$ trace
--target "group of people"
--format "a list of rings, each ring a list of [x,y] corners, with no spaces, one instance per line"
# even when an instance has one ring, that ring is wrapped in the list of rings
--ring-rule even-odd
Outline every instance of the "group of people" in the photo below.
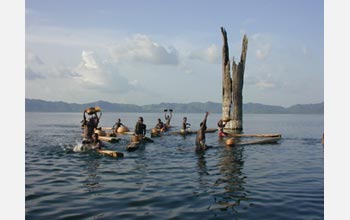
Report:
[[[83,120],[83,128],[84,132],[83,133],[84,138],[83,140],[83,144],[91,144],[94,148],[101,149],[103,143],[99,140],[98,133],[94,132],[97,128],[100,120],[101,114],[99,118],[96,112],[92,114],[92,115],[88,120],[86,117],[86,111],[84,111]],[[209,113],[207,111],[203,120],[200,124],[200,128],[197,132],[195,143],[196,147],[196,151],[204,150],[208,148],[205,142],[206,142],[205,132],[207,128],[206,124]],[[143,117],[139,117],[137,122],[135,126],[134,133],[138,140],[145,138],[146,132],[146,124],[144,124]],[[170,127],[170,122],[172,118],[172,110],[168,115],[166,110],[164,115],[166,122],[162,122],[159,117],[155,127],[161,131],[164,131]],[[223,130],[226,124],[223,120],[220,119],[217,125],[219,131],[218,136],[222,137],[227,135]],[[183,120],[181,130],[182,134],[190,130],[191,124],[187,122],[187,117],[184,117]],[[116,131],[119,127],[124,126],[119,117],[117,121],[113,126],[111,130]]]
[[[207,128],[207,118],[209,114],[207,111],[203,120],[200,124],[200,128],[197,132],[195,143],[196,147],[196,151],[206,150],[208,147],[206,144],[206,139],[205,132]],[[137,124],[136,122],[135,131],[135,135],[142,136],[143,138],[146,134],[146,126],[143,122],[143,118],[139,117]],[[158,129],[162,129],[167,126],[170,126],[171,114],[169,117],[165,116],[167,120],[167,124],[163,123],[159,117],[158,119],[158,123],[156,124],[156,128]],[[181,131],[183,133],[187,132],[191,125],[191,124],[187,122],[187,117],[184,117],[183,119]],[[219,136],[224,136],[227,134],[223,132],[223,130],[225,126],[227,124],[220,119],[218,123],[219,132]]]
[[[159,117],[157,120],[157,125],[156,123],[155,128],[159,130],[160,132],[164,132],[170,128],[170,122],[172,118],[172,111],[171,109],[169,110],[170,114],[167,114],[167,110],[164,110],[164,115],[166,122],[164,123]]]

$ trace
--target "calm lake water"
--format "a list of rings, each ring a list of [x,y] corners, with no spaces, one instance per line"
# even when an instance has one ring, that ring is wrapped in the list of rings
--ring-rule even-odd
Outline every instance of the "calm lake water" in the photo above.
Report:
[[[231,148],[225,146],[224,141],[218,139],[217,133],[207,133],[207,144],[214,147],[203,153],[194,152],[195,135],[185,137],[167,134],[161,137],[153,138],[154,142],[133,152],[127,152],[125,148],[129,142],[130,136],[121,136],[121,141],[115,144],[107,143],[106,148],[123,152],[124,158],[111,158],[92,152],[74,152],[72,148],[81,141],[81,127],[82,113],[26,113],[25,132],[25,214],[26,220],[69,219],[203,219],[267,219],[271,220],[290,219],[324,219],[324,153],[321,138],[324,130],[323,115],[310,115],[244,114],[244,133],[282,133],[282,139],[276,144],[238,146]],[[157,118],[165,119],[163,113],[103,113],[100,126],[111,127],[119,116],[132,131],[139,115],[143,116],[148,129],[154,127]],[[204,114],[184,114],[175,112],[172,119],[173,131],[179,130],[183,116],[187,116],[193,130],[197,130]],[[216,123],[221,115],[217,114],[210,114],[207,121],[208,128],[216,128]]]

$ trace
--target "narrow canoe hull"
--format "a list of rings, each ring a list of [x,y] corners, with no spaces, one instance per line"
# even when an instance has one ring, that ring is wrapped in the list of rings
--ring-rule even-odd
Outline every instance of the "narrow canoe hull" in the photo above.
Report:
[[[121,139],[119,138],[113,137],[103,136],[99,136],[99,140],[108,142],[113,143],[115,143],[119,141]]]
[[[134,151],[136,150],[141,146],[145,145],[146,143],[150,143],[154,142],[151,138],[147,137],[145,137],[140,141],[135,142],[137,141],[135,141],[130,143],[126,148],[127,151]]]
[[[108,156],[116,158],[119,158],[124,157],[124,154],[120,152],[109,150],[97,150],[98,153],[104,155],[104,156]]]
[[[178,131],[170,133],[173,134],[187,135],[195,134],[199,131],[186,131],[184,132]],[[205,129],[205,133],[213,133],[217,131],[217,129],[215,128],[210,128],[206,130]]]
[[[245,145],[262,144],[271,144],[276,143],[282,138],[280,137],[275,137],[271,138],[267,138],[251,141],[244,142],[240,142],[234,145],[242,146]]]

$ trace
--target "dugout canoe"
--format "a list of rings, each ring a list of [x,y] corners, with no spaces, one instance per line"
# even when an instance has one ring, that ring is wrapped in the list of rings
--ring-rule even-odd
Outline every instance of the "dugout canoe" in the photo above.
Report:
[[[240,142],[233,144],[236,146],[250,145],[259,144],[271,144],[276,143],[282,138],[280,137],[275,137],[271,138],[266,138],[252,141]]]
[[[275,138],[281,138],[281,134],[241,134],[227,133],[227,136],[232,137],[259,137],[266,138],[264,137]]]
[[[106,156],[114,157],[115,158],[119,158],[124,157],[124,154],[120,152],[109,150],[95,150],[100,154]]]
[[[116,137],[103,136],[99,136],[99,140],[104,141],[111,143],[115,143],[119,141],[121,139]]]
[[[151,138],[147,137],[143,137],[143,139],[139,141],[135,141],[132,137],[132,140],[130,144],[126,146],[126,150],[128,151],[132,151],[137,150],[140,146],[144,146],[145,144],[154,142]]]
[[[130,131],[118,132],[116,133],[120,134],[133,135],[134,133],[134,132],[129,130]],[[101,127],[101,130],[108,131],[112,131],[112,127]]]
[[[171,132],[171,134],[175,134],[186,135],[196,134],[198,130],[194,130],[196,131],[190,131],[180,132],[182,131]],[[210,128],[206,130],[205,129],[205,133],[213,133],[217,131],[217,129],[215,128]]]

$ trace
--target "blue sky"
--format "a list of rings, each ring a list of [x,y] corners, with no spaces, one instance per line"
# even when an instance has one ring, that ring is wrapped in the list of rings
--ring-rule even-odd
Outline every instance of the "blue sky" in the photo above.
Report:
[[[245,33],[249,40],[243,92],[243,103],[254,102],[275,105],[290,106],[295,104],[318,103],[324,100],[324,34],[324,22],[323,1],[270,0],[240,1],[225,0],[217,1],[99,1],[49,1],[27,0],[25,6],[25,97],[49,100],[82,103],[100,100],[140,105],[164,102],[173,102],[186,103],[195,101],[204,102],[208,101],[221,102],[222,77],[221,62],[222,38],[220,29],[222,25],[227,31],[231,59],[235,57],[237,63],[240,56],[243,36]]]

